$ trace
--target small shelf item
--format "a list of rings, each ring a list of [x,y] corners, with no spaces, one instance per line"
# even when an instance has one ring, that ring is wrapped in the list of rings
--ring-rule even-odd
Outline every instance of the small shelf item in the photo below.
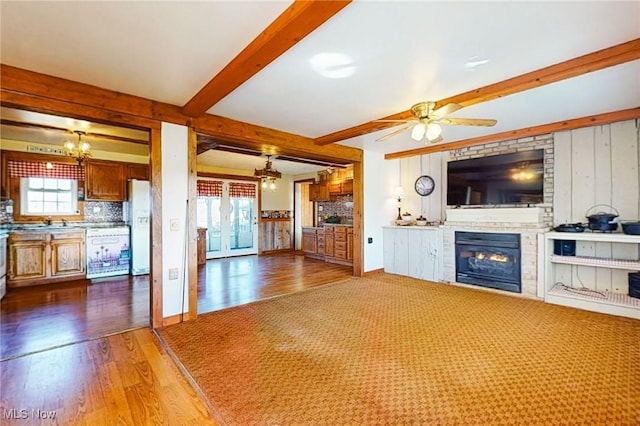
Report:
[[[549,260],[553,263],[566,264],[584,266],[604,267],[616,269],[620,269],[633,271],[640,270],[640,260],[617,259],[611,258],[588,257],[584,256],[569,256],[551,255]]]

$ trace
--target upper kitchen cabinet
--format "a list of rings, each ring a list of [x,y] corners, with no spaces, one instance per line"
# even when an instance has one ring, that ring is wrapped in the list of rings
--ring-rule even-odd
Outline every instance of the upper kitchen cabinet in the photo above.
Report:
[[[86,200],[109,201],[122,201],[126,200],[126,165],[121,163],[105,161],[94,160],[87,161],[85,173],[86,177]]]
[[[126,180],[142,180],[149,181],[149,164],[129,163],[126,166]]]
[[[330,199],[329,194],[329,190],[328,185],[326,181],[320,182],[309,185],[309,201],[327,201]]]
[[[354,181],[351,179],[335,182],[329,182],[328,189],[330,196],[341,195],[351,195],[353,192],[353,182]]]

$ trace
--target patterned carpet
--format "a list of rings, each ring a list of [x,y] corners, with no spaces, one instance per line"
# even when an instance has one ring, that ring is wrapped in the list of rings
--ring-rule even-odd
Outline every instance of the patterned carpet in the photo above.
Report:
[[[371,278],[354,278],[308,291],[202,315],[197,320],[164,328],[159,332],[204,393],[218,423],[231,425],[544,425],[640,425],[640,321],[583,311],[500,294],[384,274]]]

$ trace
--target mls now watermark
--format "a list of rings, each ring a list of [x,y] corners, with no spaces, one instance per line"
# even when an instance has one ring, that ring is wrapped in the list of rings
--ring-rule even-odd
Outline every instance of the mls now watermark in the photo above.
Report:
[[[57,413],[55,410],[25,409],[3,409],[3,419],[10,420],[16,420],[37,419],[41,420],[48,419],[52,420],[56,418]]]

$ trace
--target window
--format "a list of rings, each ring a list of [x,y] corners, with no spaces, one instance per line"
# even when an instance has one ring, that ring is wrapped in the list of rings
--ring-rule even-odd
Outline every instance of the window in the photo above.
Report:
[[[78,214],[77,209],[77,181],[72,179],[45,178],[37,177],[30,177],[28,178],[21,178],[20,182],[21,192],[21,209],[22,215],[71,215]]]

